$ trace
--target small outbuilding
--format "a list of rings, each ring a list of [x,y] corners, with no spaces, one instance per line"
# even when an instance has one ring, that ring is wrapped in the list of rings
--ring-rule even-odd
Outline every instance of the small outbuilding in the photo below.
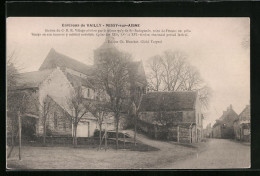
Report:
[[[164,139],[182,142],[190,143],[197,142],[201,141],[202,135],[202,124],[203,116],[201,112],[201,105],[199,100],[198,93],[194,91],[187,91],[179,92],[176,91],[172,92],[149,92],[145,95],[143,95],[140,107],[139,120],[138,127],[144,132],[148,135],[154,138],[159,139]]]

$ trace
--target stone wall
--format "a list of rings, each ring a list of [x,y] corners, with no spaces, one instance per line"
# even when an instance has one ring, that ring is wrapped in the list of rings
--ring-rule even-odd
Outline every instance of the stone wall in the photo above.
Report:
[[[179,142],[184,143],[190,143],[191,139],[189,138],[191,138],[190,133],[191,132],[190,128],[179,127]]]
[[[72,125],[71,120],[68,113],[62,108],[54,101],[50,98],[49,99],[51,107],[46,121],[47,123],[47,128],[46,133],[47,131],[48,135],[70,135],[72,134],[71,129],[72,129]],[[38,135],[40,135],[40,137],[43,133],[43,121],[42,116],[39,121],[38,127]]]
[[[176,113],[181,113],[182,115],[182,116],[174,119],[174,117],[172,122],[174,122],[179,123],[177,122],[193,123],[191,122],[195,123],[195,112],[193,111],[168,111],[164,114],[170,117],[176,116]],[[158,112],[148,111],[144,111],[146,112],[140,112],[139,116],[140,120],[146,121],[147,122],[152,123],[156,121],[156,117]]]

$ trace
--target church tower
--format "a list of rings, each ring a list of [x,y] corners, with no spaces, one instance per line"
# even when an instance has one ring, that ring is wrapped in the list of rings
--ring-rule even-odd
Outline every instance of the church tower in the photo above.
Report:
[[[98,48],[94,50],[94,65],[98,64],[100,59],[101,58],[109,54],[115,54],[120,52],[115,46],[115,44],[114,46],[115,41],[114,37],[110,36],[109,32],[108,34],[107,32],[106,37],[104,43],[99,47]]]

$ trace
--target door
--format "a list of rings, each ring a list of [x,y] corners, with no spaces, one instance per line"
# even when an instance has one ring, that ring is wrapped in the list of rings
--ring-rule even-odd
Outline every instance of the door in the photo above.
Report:
[[[77,128],[77,137],[89,137],[89,122],[84,122],[86,123],[79,123],[79,124]]]

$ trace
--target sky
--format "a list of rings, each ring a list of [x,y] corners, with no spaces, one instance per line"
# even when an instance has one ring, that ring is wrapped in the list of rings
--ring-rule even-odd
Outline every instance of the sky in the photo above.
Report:
[[[21,69],[21,72],[37,71],[52,47],[58,52],[73,58],[88,65],[93,64],[93,51],[101,45],[105,41],[105,36],[71,36],[67,37],[63,36],[34,36],[31,34],[42,34],[46,31],[68,29],[99,30],[135,29],[142,30],[189,30],[188,36],[155,37],[117,36],[113,37],[118,41],[123,40],[137,40],[139,43],[116,43],[115,46],[119,49],[131,53],[135,60],[142,60],[147,73],[147,64],[152,56],[160,54],[167,50],[178,51],[182,51],[188,55],[188,60],[193,66],[197,67],[206,84],[210,86],[213,90],[213,95],[207,115],[204,121],[204,126],[209,123],[214,124],[215,120],[221,116],[224,110],[231,104],[238,115],[250,102],[250,47],[245,47],[242,45],[243,41],[248,40],[250,35],[250,18],[173,18],[169,17],[161,18],[97,18],[93,17],[89,18],[60,18],[48,17],[50,18],[26,17],[9,17],[7,20],[7,55],[15,51],[16,63]],[[138,24],[140,27],[106,27],[106,24]],[[140,40],[157,40],[162,42],[157,44],[151,43],[140,43]],[[74,27],[62,27],[62,24],[83,24],[86,26]],[[102,26],[100,27],[93,27],[94,24]],[[100,32],[97,34],[102,34],[105,32]],[[93,25],[88,27],[87,24]]]

